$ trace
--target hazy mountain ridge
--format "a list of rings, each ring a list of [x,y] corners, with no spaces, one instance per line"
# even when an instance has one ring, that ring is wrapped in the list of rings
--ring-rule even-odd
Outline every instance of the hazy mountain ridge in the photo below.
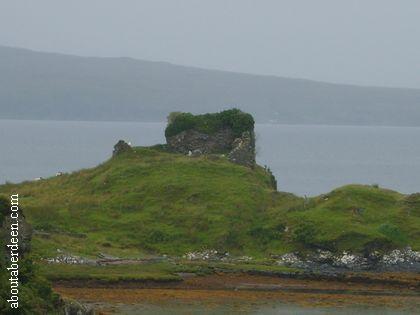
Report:
[[[0,46],[0,119],[112,120],[149,121],[163,121],[168,112],[178,110],[196,113],[221,110],[225,108],[238,107],[253,114],[258,122],[274,121],[282,123],[325,124],[420,125],[420,90],[412,89],[369,87],[333,84],[306,80],[228,72],[173,65],[168,63],[143,61],[129,58],[109,58],[79,57],[59,54],[36,52],[28,50]]]

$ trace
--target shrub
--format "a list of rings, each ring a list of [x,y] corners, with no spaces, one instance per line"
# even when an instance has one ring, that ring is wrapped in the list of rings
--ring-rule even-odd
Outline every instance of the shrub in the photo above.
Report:
[[[379,226],[378,231],[385,236],[391,241],[394,243],[402,245],[407,243],[407,238],[401,231],[397,226],[390,223],[384,223]]]
[[[148,241],[149,242],[153,244],[163,242],[169,241],[172,238],[166,232],[159,230],[153,230],[149,235],[147,239]]]
[[[208,134],[212,134],[223,128],[231,128],[235,136],[240,136],[245,131],[252,131],[254,128],[254,120],[252,115],[245,113],[238,109],[232,109],[212,114],[194,115],[190,113],[181,113],[177,112],[171,113],[168,117],[168,124],[165,133],[165,137],[170,137],[187,130],[193,129]]]
[[[265,245],[271,242],[271,241],[280,239],[284,230],[284,225],[282,224],[278,224],[274,226],[260,226],[254,227],[249,230],[248,234],[252,237],[259,240],[261,243]]]
[[[311,222],[303,222],[299,224],[298,224],[294,230],[293,233],[293,237],[294,241],[301,243],[304,245],[310,245],[314,244],[314,240],[316,235],[316,226]]]
[[[172,112],[168,115],[167,120],[168,124],[169,124],[173,123],[176,117],[182,114],[182,112],[178,112],[178,111],[176,112]]]

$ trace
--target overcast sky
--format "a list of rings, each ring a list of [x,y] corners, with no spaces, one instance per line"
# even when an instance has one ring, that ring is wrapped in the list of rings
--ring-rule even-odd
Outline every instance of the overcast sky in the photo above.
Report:
[[[23,47],[37,50],[94,56],[125,56],[149,60],[168,61],[172,63],[235,71],[303,78],[342,83],[420,88],[420,0],[206,0],[73,0],[69,1],[47,0],[0,0],[0,45]]]

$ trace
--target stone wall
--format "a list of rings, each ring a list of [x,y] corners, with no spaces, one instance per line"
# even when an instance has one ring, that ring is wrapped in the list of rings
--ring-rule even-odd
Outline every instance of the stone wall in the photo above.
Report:
[[[243,132],[241,137],[237,138],[233,141],[232,148],[228,155],[229,160],[235,163],[251,167],[255,166],[255,137],[253,132],[247,131]]]
[[[255,137],[253,132],[249,131],[243,132],[240,137],[235,137],[233,131],[227,127],[212,134],[206,134],[193,129],[183,131],[173,136],[166,138],[169,151],[177,152],[188,155],[215,154],[226,154],[229,160],[235,163],[251,167],[255,166]]]
[[[112,155],[115,156],[119,155],[120,154],[125,152],[129,152],[132,151],[131,145],[127,143],[123,140],[119,140],[114,146],[114,149]]]
[[[232,148],[232,144],[235,139],[231,130],[229,129],[223,129],[211,135],[206,134],[192,129],[183,131],[174,136],[167,138],[168,148],[172,151],[180,153],[187,154],[191,151],[192,152],[196,152],[200,154],[221,153],[228,153]]]

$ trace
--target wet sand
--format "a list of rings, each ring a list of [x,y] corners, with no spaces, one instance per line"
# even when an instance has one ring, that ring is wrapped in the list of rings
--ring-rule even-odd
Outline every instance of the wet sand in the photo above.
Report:
[[[207,276],[187,277],[182,282],[162,284],[159,288],[157,284],[123,283],[101,286],[91,283],[85,287],[80,283],[61,282],[54,285],[54,289],[65,298],[75,299],[93,306],[103,314],[240,314],[244,313],[255,314],[287,314],[324,314],[329,312],[347,314],[346,310],[351,314],[355,312],[362,314],[393,314],[415,314],[420,311],[420,301],[419,274],[403,274],[375,275],[376,279],[381,280],[385,283],[363,283],[355,281],[343,281],[292,279],[241,274],[216,274]],[[387,283],[388,279],[395,282]]]

